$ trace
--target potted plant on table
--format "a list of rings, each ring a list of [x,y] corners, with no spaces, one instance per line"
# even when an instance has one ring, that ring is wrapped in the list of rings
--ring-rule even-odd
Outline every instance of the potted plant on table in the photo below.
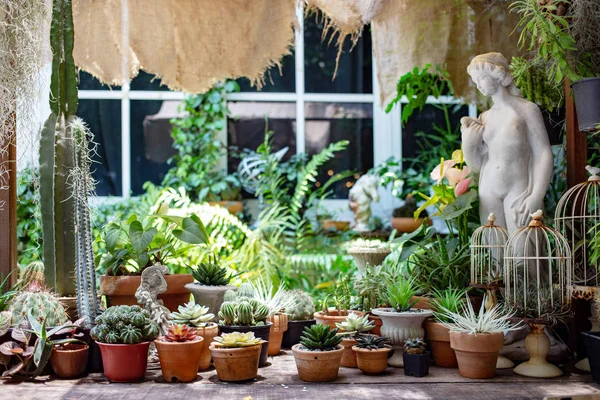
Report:
[[[315,311],[315,305],[310,295],[302,290],[286,291],[286,296],[291,299],[290,301],[292,305],[285,309],[288,316],[288,329],[284,332],[282,342],[282,347],[286,348],[290,348],[294,345],[299,343],[304,328],[314,325],[317,321],[313,318]]]
[[[209,369],[211,359],[209,347],[213,340],[218,334],[218,325],[214,322],[210,322],[214,319],[214,315],[208,312],[208,307],[202,306],[191,301],[183,306],[179,306],[178,311],[170,314],[170,323],[177,324],[186,325],[194,330],[196,335],[203,338],[202,344],[202,348],[198,365],[198,371],[203,371]]]
[[[357,310],[349,310],[351,305],[352,295],[349,284],[350,279],[350,275],[346,275],[340,279],[326,296],[322,302],[322,311],[315,312],[314,316],[317,324],[329,325],[331,329],[336,328],[336,323],[340,323],[344,321],[349,313],[349,311],[361,316],[365,313]],[[328,307],[330,303],[334,304],[333,308]]]
[[[157,350],[163,377],[166,382],[189,382],[196,379],[198,371],[198,367],[202,353],[203,343],[204,339],[196,334],[196,331],[186,325],[174,324],[169,327],[165,335],[158,338],[154,341]]]
[[[371,333],[377,335],[381,334],[382,319],[378,316],[373,314],[371,310],[386,302],[384,295],[386,289],[394,284],[398,278],[398,274],[396,270],[388,265],[384,264],[367,269],[363,275],[356,278],[354,282],[354,287],[358,295],[361,299],[362,305],[362,309],[369,312],[368,317],[369,321],[375,326]]]
[[[327,382],[337,379],[342,356],[345,348],[340,344],[343,338],[337,335],[338,328],[331,329],[328,325],[317,324],[312,326],[305,328],[300,343],[293,346],[292,348],[298,372],[298,375],[301,380],[309,382]]]
[[[356,335],[356,344],[351,348],[356,354],[357,366],[365,375],[378,375],[384,372],[388,365],[388,359],[393,349],[388,338],[372,335]]]
[[[98,344],[101,350],[105,376],[112,382],[136,382],[144,378],[147,367],[148,351],[150,343],[159,335],[159,326],[151,320],[149,312],[138,306],[121,305],[110,307],[102,314],[96,318],[96,326],[91,330],[91,335]]]
[[[263,340],[260,356],[259,366],[265,366],[267,362],[268,352],[268,345],[270,337],[270,331],[272,323],[267,320],[269,315],[269,307],[254,297],[254,291],[251,284],[247,283],[243,283],[237,292],[229,291],[225,293],[224,301],[221,306],[219,313],[219,334],[238,332],[244,333],[251,332],[257,337]]]
[[[238,288],[229,284],[231,277],[226,268],[219,265],[214,258],[209,258],[208,262],[199,264],[196,268],[191,270],[195,283],[190,283],[185,286],[192,294],[197,304],[206,305],[210,313],[217,315],[223,301],[224,294],[229,290],[234,291]]]
[[[434,296],[431,301],[431,305],[434,316],[426,320],[424,324],[427,339],[431,347],[434,364],[439,367],[452,368],[456,368],[458,364],[454,350],[450,347],[450,340],[449,329],[446,324],[451,324],[452,320],[442,311],[447,310],[456,313],[460,313],[461,307],[465,299],[467,289],[459,289],[449,288],[443,291],[433,290]]]
[[[344,347],[344,351],[341,362],[342,367],[357,368],[357,354],[351,349],[357,342],[357,336],[366,334],[375,327],[369,321],[367,315],[359,316],[351,312],[343,323],[335,323],[340,332],[338,335],[342,336],[342,346]]]
[[[417,337],[423,337],[424,333],[422,326],[424,320],[433,315],[431,311],[413,308],[417,301],[413,299],[416,292],[415,284],[413,279],[400,278],[397,284],[388,288],[385,294],[387,304],[391,306],[387,308],[377,308],[372,310],[373,313],[380,316],[384,322],[381,331],[382,335],[391,338],[395,353],[389,360],[390,366],[403,367],[403,362],[402,351],[405,340]]]
[[[430,360],[430,352],[426,350],[426,342],[421,338],[413,338],[405,341],[403,354],[404,368],[404,372],[406,376],[424,377],[428,375]]]
[[[264,344],[264,340],[255,337],[253,332],[239,333],[241,332],[234,332],[230,333],[225,333],[215,338],[215,341],[211,344],[210,349],[219,380],[230,382],[251,380],[257,377],[262,344]]]
[[[354,257],[360,274],[364,274],[368,266],[372,266],[381,265],[385,259],[391,252],[388,243],[373,239],[374,240],[356,239],[346,245],[348,254]]]
[[[469,378],[480,379],[493,378],[496,373],[496,366],[499,353],[504,345],[504,333],[519,328],[510,323],[509,319],[514,314],[505,312],[499,303],[487,311],[482,303],[479,313],[475,312],[470,301],[466,301],[463,305],[460,313],[442,309],[442,313],[452,322],[443,324],[450,330],[450,345],[456,354],[460,375]]]

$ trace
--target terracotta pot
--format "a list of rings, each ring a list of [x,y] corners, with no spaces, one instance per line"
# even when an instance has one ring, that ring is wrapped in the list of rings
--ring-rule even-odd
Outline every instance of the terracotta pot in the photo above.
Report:
[[[339,315],[338,311],[334,310],[330,310],[329,315],[325,315],[322,311],[315,312],[314,315],[317,324],[329,325],[331,329],[336,328],[336,323],[340,323],[346,320],[347,315],[341,316]],[[348,313],[352,312],[362,317],[365,313],[360,311],[350,310],[349,309]]]
[[[138,305],[137,300],[135,297],[135,293],[141,282],[141,276],[110,276],[102,275],[100,278],[100,286],[101,292],[106,298],[107,307],[118,305]],[[193,277],[189,274],[168,274],[164,276],[168,286],[167,291],[157,297],[163,301],[165,306],[171,311],[177,311],[178,307],[188,302],[190,298],[189,291],[185,288],[186,284],[193,282]]]
[[[157,349],[161,368],[164,381],[169,382],[189,382],[196,379],[198,372],[198,367],[202,352],[204,339],[200,337],[195,340],[187,342],[166,342],[159,339],[155,340],[154,343]]]
[[[413,296],[412,298],[413,302],[415,299],[417,302],[413,307],[413,308],[426,310],[430,310],[431,308],[430,301],[432,300],[428,297],[424,296]]]
[[[393,348],[383,348],[374,350],[361,348],[353,345],[352,350],[356,353],[357,367],[366,375],[378,375],[384,372],[388,365],[388,359]]]
[[[207,203],[212,206],[220,206],[225,208],[232,214],[242,213],[244,209],[244,205],[242,201],[212,201]]]
[[[456,368],[458,364],[455,352],[450,345],[449,329],[439,323],[431,319],[425,321],[424,325],[427,341],[430,345],[434,363],[437,366],[447,368]]]
[[[296,344],[292,348],[298,372],[298,375],[301,380],[309,382],[327,382],[337,379],[342,356],[345,348],[339,344],[336,349],[331,351],[313,351],[303,350],[301,344]]]
[[[327,219],[328,220],[323,220],[321,223],[321,227],[323,230],[338,231],[347,231],[350,227],[350,222],[348,221],[338,221]]]
[[[100,348],[102,355],[104,374],[111,382],[123,382],[123,383],[140,381],[144,378],[147,368],[148,350],[151,342],[144,342],[137,344],[109,344],[96,342]]]
[[[422,225],[425,218],[421,218],[415,219],[411,217],[393,217],[391,222],[392,228],[396,229],[400,233],[410,233],[418,229]],[[431,226],[431,220],[427,219],[427,224]]]
[[[356,263],[360,274],[364,274],[368,265],[373,266],[381,265],[385,259],[392,251],[388,248],[362,247],[352,247],[346,252],[353,257]]]
[[[211,344],[210,349],[214,365],[217,372],[218,378],[222,381],[230,382],[251,380],[257,377],[261,350],[261,345],[239,348],[218,348]]]
[[[281,350],[282,343],[283,337],[284,332],[288,330],[288,316],[285,314],[277,314],[270,317],[270,321],[272,322],[268,347],[268,356],[274,356],[279,354]]]
[[[196,304],[200,304],[209,308],[208,312],[215,315],[214,321],[218,321],[218,313],[223,302],[224,295],[227,290],[237,291],[238,287],[233,285],[213,286],[202,285],[195,283],[190,283],[184,286],[190,292],[191,292],[195,300]]]
[[[268,352],[268,348],[270,337],[270,328],[272,323],[268,321],[266,325],[258,326],[231,326],[219,325],[219,334],[237,332],[245,333],[248,332],[254,332],[255,337],[261,339],[265,341],[262,345],[260,354],[260,358],[259,367],[264,367],[267,363]]]
[[[214,324],[203,328],[195,328],[197,334],[203,338],[202,347],[199,364],[198,365],[198,371],[202,371],[206,370],[210,368],[211,356],[209,348],[214,339],[219,334],[219,330],[218,325]]]
[[[460,374],[464,377],[476,379],[482,379],[493,378],[496,373],[496,365],[499,353],[504,344],[504,334],[500,332],[484,334],[470,335],[466,333],[453,332],[449,332],[451,348],[455,350]]]
[[[381,332],[382,336],[389,338],[395,351],[391,358],[388,360],[389,366],[403,367],[403,348],[405,340],[412,338],[424,337],[424,330],[422,326],[424,320],[434,314],[430,311],[424,310],[415,310],[412,312],[396,312],[392,309],[388,308],[377,308],[372,310],[373,313],[380,316],[383,321]]]
[[[89,346],[86,344],[71,343],[60,346],[55,346],[52,351],[50,358],[51,365],[55,375],[63,379],[73,379],[78,378],[84,375],[86,370],[89,352]]]
[[[353,368],[357,368],[357,355],[353,350],[353,346],[356,345],[356,340],[353,338],[344,338],[341,343],[344,348],[344,351],[342,355],[341,364],[339,364],[343,367]]]
[[[294,345],[300,343],[300,337],[302,336],[304,328],[309,327],[316,324],[316,320],[313,319],[311,320],[288,321],[288,329],[284,333],[282,343],[282,348],[290,348]]]
[[[379,336],[381,336],[381,327],[383,323],[382,318],[373,314],[369,313],[368,315],[368,319],[371,324],[374,325],[374,329],[371,330],[370,333]]]

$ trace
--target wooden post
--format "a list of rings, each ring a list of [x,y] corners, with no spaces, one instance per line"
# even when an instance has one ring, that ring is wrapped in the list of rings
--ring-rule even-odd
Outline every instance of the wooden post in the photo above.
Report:
[[[568,79],[565,83],[565,97],[566,119],[566,142],[567,164],[567,184],[569,188],[574,186],[587,180],[587,174],[585,168],[587,164],[587,136],[579,131],[575,106]]]
[[[3,278],[8,274],[17,269],[17,220],[16,216],[17,198],[16,133],[16,113],[13,113],[9,119],[9,125],[7,143],[2,143],[0,149],[4,150],[0,152],[0,274]],[[14,272],[11,277],[10,283],[14,284],[18,277],[18,272]]]

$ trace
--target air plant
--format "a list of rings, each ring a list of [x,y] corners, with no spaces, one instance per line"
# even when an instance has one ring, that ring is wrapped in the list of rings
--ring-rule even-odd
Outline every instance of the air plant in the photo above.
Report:
[[[280,313],[292,308],[296,305],[296,299],[291,296],[287,295],[283,281],[276,289],[272,282],[267,282],[261,278],[253,283],[252,284],[254,291],[254,298],[260,301],[268,307],[270,316]]]

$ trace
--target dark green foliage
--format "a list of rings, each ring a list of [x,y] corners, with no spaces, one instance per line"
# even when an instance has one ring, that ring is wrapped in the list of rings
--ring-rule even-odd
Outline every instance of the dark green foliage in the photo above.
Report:
[[[521,57],[513,57],[511,61],[510,68],[514,78],[515,83],[526,99],[537,104],[542,108],[552,112],[554,109],[562,106],[564,94],[564,88],[561,86],[557,86],[548,81],[549,77],[543,64],[536,64]]]
[[[335,349],[341,342],[343,338],[337,335],[338,328],[331,329],[329,325],[318,324],[304,328],[303,333],[300,339],[300,344],[309,350],[326,351],[336,350]]]
[[[217,166],[222,156],[227,155],[227,148],[217,137],[218,133],[225,127],[229,113],[225,96],[230,93],[239,91],[239,85],[234,81],[228,81],[224,83],[218,83],[205,93],[187,96],[184,101],[184,111],[188,114],[184,117],[171,120],[173,126],[172,137],[174,141],[173,146],[178,152],[169,162],[173,167],[168,171],[161,185],[176,188],[183,187],[193,201],[241,200],[241,184],[236,174],[227,174],[227,170],[218,170]]]
[[[365,349],[374,350],[384,348],[391,348],[391,343],[389,339],[385,337],[381,336],[371,335],[357,335],[355,338],[357,343],[356,344],[357,347]]]
[[[42,258],[42,234],[40,204],[39,193],[35,184],[39,181],[39,173],[34,169],[30,168],[26,168],[18,172],[17,177],[17,232],[18,242],[17,246],[18,256],[18,264],[25,265]]]
[[[209,258],[208,262],[202,263],[195,268],[191,268],[191,273],[196,281],[201,285],[216,286],[223,286],[228,284],[231,278],[228,274],[227,269],[219,265],[214,257]]]
[[[110,307],[101,315],[96,318],[96,325],[91,332],[91,336],[96,340],[103,343],[114,344],[135,344],[153,340],[159,335],[159,328],[157,324],[150,319],[150,313],[138,306],[127,306],[123,305]]]

